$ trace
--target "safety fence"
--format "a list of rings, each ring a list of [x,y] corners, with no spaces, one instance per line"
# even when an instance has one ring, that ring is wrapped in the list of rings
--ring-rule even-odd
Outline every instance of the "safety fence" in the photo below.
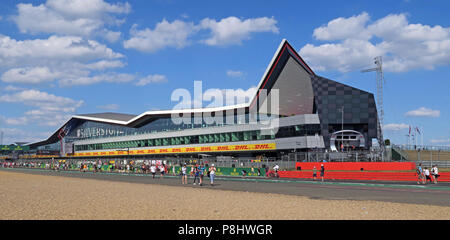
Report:
[[[418,175],[414,172],[372,172],[362,171],[358,172],[330,171],[325,171],[324,179],[341,180],[363,180],[386,181],[405,181],[416,182],[418,179]],[[279,174],[281,178],[313,179],[313,171],[280,171]],[[450,182],[450,173],[446,172],[439,174],[438,181],[445,182]],[[316,175],[319,180],[320,178],[320,171],[317,171]]]

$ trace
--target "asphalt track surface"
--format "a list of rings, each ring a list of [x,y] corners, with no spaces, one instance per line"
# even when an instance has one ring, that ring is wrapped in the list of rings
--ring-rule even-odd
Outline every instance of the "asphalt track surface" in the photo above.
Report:
[[[209,179],[205,176],[203,186],[193,185],[193,178],[188,178],[189,185],[181,185],[181,176],[175,176],[167,175],[161,180],[158,174],[153,180],[150,174],[103,173],[96,173],[88,172],[82,173],[78,171],[57,171],[38,169],[8,169],[0,168],[3,171],[8,171],[51,176],[57,176],[92,179],[133,183],[150,184],[157,184],[171,186],[176,186],[236,191],[264,193],[272,193],[301,196],[307,197],[312,199],[335,200],[354,200],[365,201],[369,200],[374,201],[445,206],[450,206],[450,183],[441,183],[435,184],[419,185],[415,182],[391,182],[369,181],[336,181],[326,180],[325,182],[297,179],[277,179],[255,178],[227,177],[215,177],[215,186],[210,186]]]

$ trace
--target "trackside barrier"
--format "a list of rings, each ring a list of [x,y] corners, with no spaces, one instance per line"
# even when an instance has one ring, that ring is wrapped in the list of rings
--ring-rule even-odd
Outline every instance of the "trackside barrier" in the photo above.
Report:
[[[266,176],[266,172],[264,168],[260,168],[260,174],[258,174],[258,168],[244,168],[222,167],[216,167],[216,176],[241,176],[243,175],[242,170],[246,170],[247,174],[246,176],[254,176],[252,177],[259,176],[264,177]],[[112,165],[103,165],[101,169],[105,172],[109,172],[111,169]],[[68,169],[70,170],[77,171],[79,170],[79,166],[75,165],[70,165]],[[181,168],[180,166],[175,166],[175,174],[180,174]],[[190,166],[187,166],[187,173],[190,174],[191,170],[194,167]],[[138,168],[135,168],[129,172],[135,173],[139,172]],[[45,164],[40,165],[36,167],[39,168],[45,169]],[[89,165],[87,171],[93,171],[93,167]],[[169,174],[173,174],[172,173],[173,170],[171,166],[169,169]],[[208,171],[208,167],[205,167],[205,170]],[[117,169],[114,170],[117,171]]]
[[[216,167],[216,176],[242,176],[242,170],[244,170],[247,172],[247,176],[261,176],[265,176],[265,169],[261,168],[260,170],[261,174],[259,175],[258,174],[258,169],[256,168],[242,168],[222,167]],[[181,170],[181,167],[177,166],[176,165],[175,170],[176,174],[179,174]],[[187,173],[189,174],[192,168],[193,167],[188,166],[187,169]],[[208,168],[204,168],[207,170],[208,172]],[[172,171],[172,169],[169,170]]]
[[[417,167],[414,162],[296,162],[296,169],[306,170],[312,170],[314,166],[318,169],[320,169],[322,163],[326,170],[351,171],[358,171],[362,169],[366,171],[396,171],[413,170]]]
[[[416,172],[329,172],[325,171],[324,179],[349,180],[367,180],[390,181],[417,181],[418,178]],[[312,171],[280,171],[279,174],[281,178],[293,178],[312,179],[313,175]],[[450,173],[440,173],[440,178],[439,176],[438,181],[446,182],[450,182]],[[320,172],[318,169],[317,174],[317,178],[320,179]]]

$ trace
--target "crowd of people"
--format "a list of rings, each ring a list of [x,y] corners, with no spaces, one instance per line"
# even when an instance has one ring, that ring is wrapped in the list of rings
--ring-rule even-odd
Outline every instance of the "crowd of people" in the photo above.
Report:
[[[188,184],[188,167],[186,163],[182,164],[180,169],[177,173],[175,164],[170,164],[161,163],[157,164],[150,161],[146,161],[139,165],[131,161],[126,164],[119,164],[114,161],[99,161],[88,161],[68,162],[64,161],[32,162],[1,162],[0,166],[6,168],[22,167],[25,168],[44,168],[50,170],[60,171],[77,170],[81,172],[94,172],[92,173],[105,172],[132,173],[152,174],[151,175],[154,180],[159,174],[159,178],[164,178],[165,174],[179,175],[182,179],[182,184]],[[214,164],[210,166],[209,166],[202,163],[191,165],[189,174],[193,179],[193,185],[203,186],[204,182],[204,176],[208,177],[210,181],[210,185],[214,187],[214,183],[217,170]],[[279,165],[275,164],[272,171],[269,166],[265,166],[266,177],[270,178],[272,177],[279,178]],[[257,176],[262,175],[260,166],[255,170],[253,166],[250,171]],[[247,177],[247,172],[245,169],[241,172],[243,177]]]
[[[186,163],[182,164],[180,169],[177,173],[175,164],[170,164],[161,163],[157,164],[151,161],[146,161],[140,165],[134,164],[132,160],[126,164],[118,164],[113,161],[109,162],[100,160],[98,161],[68,162],[63,161],[45,162],[20,162],[0,161],[0,167],[5,168],[44,168],[50,170],[61,171],[75,170],[77,169],[81,172],[91,171],[94,173],[106,171],[107,172],[134,173],[151,174],[153,179],[159,174],[159,178],[163,178],[167,174],[177,175],[181,176],[182,184],[188,184],[188,173],[193,179],[193,185],[203,186],[205,174],[210,180],[210,184],[214,186],[214,181],[216,173],[216,168],[213,163],[209,167],[203,163],[191,165],[189,174],[188,168]],[[419,164],[416,169],[417,179],[417,184],[425,184],[429,182],[437,185],[439,176],[439,170],[437,165],[433,165],[430,169]],[[265,169],[266,178],[279,178],[279,167],[276,163],[271,170],[266,164]],[[317,181],[319,171],[321,180],[323,183],[325,172],[324,164],[321,164],[320,170],[313,166],[312,173],[313,181]],[[252,166],[251,171],[256,176],[261,176],[261,168],[258,166],[256,173]],[[241,169],[242,178],[246,178],[248,174],[247,170]]]
[[[195,165],[191,167],[190,175],[194,178],[193,185],[196,185],[203,186],[203,179],[206,174],[210,179],[210,185],[213,186],[216,172],[216,168],[214,164],[213,164],[207,169],[205,165],[202,162],[200,165],[196,164]],[[180,174],[182,178],[182,184],[188,184],[187,171],[187,165],[185,164],[184,163],[181,169]]]
[[[417,166],[416,173],[418,177],[417,184],[425,184],[428,182],[436,184],[438,183],[439,171],[437,165],[433,165],[431,169],[431,172],[427,167],[423,168],[421,163]]]

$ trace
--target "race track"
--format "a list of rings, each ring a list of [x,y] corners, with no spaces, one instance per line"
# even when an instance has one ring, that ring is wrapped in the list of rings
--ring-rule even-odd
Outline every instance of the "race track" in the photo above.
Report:
[[[384,202],[417,204],[441,206],[450,207],[450,183],[443,183],[422,185],[418,185],[414,182],[410,183],[400,182],[351,181],[332,181],[328,180],[322,183],[318,181],[291,179],[240,178],[228,177],[216,177],[215,186],[209,186],[209,179],[205,177],[204,182],[204,186],[192,185],[193,179],[189,178],[189,185],[181,185],[181,178],[178,176],[166,176],[161,180],[158,175],[154,180],[151,175],[137,174],[113,173],[90,173],[92,172],[81,173],[77,171],[56,171],[36,169],[0,169],[2,171],[15,172],[53,176],[59,176],[77,178],[93,179],[131,183],[156,184],[170,186],[182,186],[188,188],[199,188],[247,192],[264,193],[274,193],[288,195],[303,196],[312,199],[335,200],[379,201]]]

